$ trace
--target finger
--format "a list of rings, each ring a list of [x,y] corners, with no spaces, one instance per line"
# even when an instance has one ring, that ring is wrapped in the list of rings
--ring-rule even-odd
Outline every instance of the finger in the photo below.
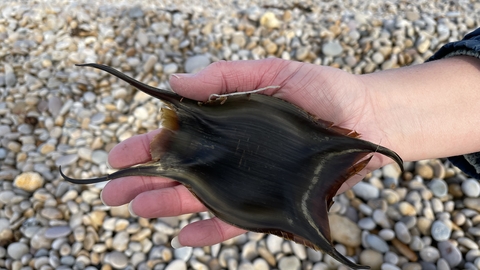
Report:
[[[110,152],[108,156],[108,162],[112,168],[122,168],[127,167],[138,164],[144,163],[151,160],[150,147],[150,143],[153,139],[162,129],[158,129],[144,134],[134,136],[126,140],[121,142],[114,147]]]
[[[291,74],[302,63],[271,58],[267,59],[250,61],[221,61],[213,63],[198,73],[194,74],[176,74],[170,78],[170,84],[174,91],[180,95],[197,100],[207,100],[211,93],[222,94],[238,91],[245,91],[258,89],[262,87],[281,84],[288,76],[287,74]],[[277,90],[273,89],[264,91],[265,94],[271,94]]]
[[[130,176],[113,180],[108,183],[107,184],[102,191],[101,195],[101,199],[105,205],[113,206],[117,206],[125,204],[130,202],[136,197],[143,192],[160,189],[172,187],[178,185],[178,183],[174,181],[167,178],[156,177],[136,176]]]
[[[216,244],[224,241],[239,235],[245,233],[246,231],[228,224],[215,217],[214,218],[200,221],[189,224],[183,228],[181,230],[178,236],[178,240],[181,246],[186,246],[197,247],[208,246]]]
[[[135,197],[131,203],[130,208],[134,214],[146,218],[151,218],[182,215],[183,214],[199,212],[207,210],[205,206],[197,199],[192,194],[187,188],[182,185],[177,185],[177,186],[144,192]]]

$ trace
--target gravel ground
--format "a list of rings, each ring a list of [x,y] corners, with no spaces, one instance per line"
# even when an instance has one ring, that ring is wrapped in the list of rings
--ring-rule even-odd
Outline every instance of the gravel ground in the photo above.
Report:
[[[63,166],[67,174],[79,178],[86,178],[107,173],[106,159],[108,151],[116,144],[134,135],[159,128],[159,103],[111,76],[86,68],[74,67],[75,63],[96,62],[113,66],[150,85],[168,89],[168,76],[178,72],[194,72],[215,61],[275,57],[332,66],[357,74],[367,73],[421,63],[447,42],[459,40],[479,24],[480,4],[473,1],[417,1],[413,4],[403,1],[285,1],[171,1],[2,1],[0,5],[0,269],[243,269],[346,269],[328,256],[274,236],[252,233],[209,247],[172,249],[170,241],[185,224],[209,217],[208,213],[192,214],[169,218],[147,219],[131,217],[126,206],[105,207],[98,197],[103,185],[79,186],[62,181],[57,166]],[[467,177],[445,160],[437,159],[404,164],[407,172],[401,175],[397,166],[390,165],[373,172],[351,190],[337,197],[330,216],[336,248],[359,263],[370,265],[375,269],[480,269],[480,186],[478,181]]]

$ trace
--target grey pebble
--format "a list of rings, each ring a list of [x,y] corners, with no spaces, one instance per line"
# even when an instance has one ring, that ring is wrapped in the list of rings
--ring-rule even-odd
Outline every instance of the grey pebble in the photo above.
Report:
[[[91,124],[96,125],[102,124],[105,120],[106,118],[105,113],[101,112],[97,113],[92,116],[90,120],[91,122]]]
[[[51,227],[46,230],[45,233],[45,237],[49,239],[55,239],[68,236],[72,231],[73,230],[69,227],[71,226],[54,226],[56,227]]]
[[[366,230],[370,230],[374,229],[377,225],[372,218],[368,217],[364,218],[363,218],[358,221],[358,226],[362,229]]]
[[[407,227],[403,222],[397,222],[396,224],[395,222],[394,228],[397,238],[404,243],[407,244],[411,242],[411,236]]]
[[[307,257],[309,261],[313,262],[317,262],[321,261],[323,257],[323,253],[320,251],[314,250],[310,248],[307,248]]]
[[[16,242],[9,245],[8,244],[7,251],[8,255],[15,260],[18,260],[23,256],[29,252],[29,246],[24,243],[20,242]]]
[[[126,255],[122,252],[115,251],[108,253],[105,257],[105,261],[110,264],[113,268],[117,269],[121,269],[125,268],[128,264],[128,259]]]
[[[207,56],[203,55],[197,55],[188,58],[185,63],[185,67],[184,68],[186,73],[195,73],[204,68],[210,64],[210,60]]]
[[[168,75],[171,74],[176,73],[178,70],[178,65],[175,63],[169,63],[165,65],[164,64],[163,71],[164,73]]]
[[[462,183],[461,187],[464,194],[469,197],[475,198],[480,196],[480,183],[475,179],[467,179]]]
[[[448,262],[449,266],[453,268],[459,265],[462,260],[462,255],[459,249],[449,241],[443,241],[438,243],[438,248],[440,252],[442,258],[443,258]]]
[[[421,250],[420,251],[420,256],[422,259],[423,260],[427,262],[436,262],[440,257],[440,252],[435,247],[429,246],[427,247],[426,247]]]
[[[106,151],[102,150],[96,150],[92,152],[92,154],[91,158],[92,162],[98,165],[100,165],[105,164],[107,160],[108,154]]]
[[[52,116],[56,116],[59,114],[63,104],[62,105],[62,101],[58,98],[59,97],[53,96],[49,98],[48,103],[48,109],[50,113]]]
[[[437,241],[444,241],[449,239],[452,231],[450,226],[449,226],[445,223],[446,221],[441,220],[437,220],[433,222],[431,229],[431,233],[433,238]]]
[[[383,263],[381,266],[381,270],[400,270],[402,269],[397,266],[393,264],[389,263]]]
[[[12,87],[16,85],[17,79],[13,69],[9,64],[5,64],[4,66],[5,74],[5,85],[8,87]]]
[[[448,189],[448,187],[446,183],[443,179],[432,179],[428,184],[429,187],[432,192],[436,197],[440,197],[440,198],[446,195],[447,195]]]
[[[322,46],[322,53],[328,56],[336,56],[341,55],[343,51],[343,47],[341,45],[338,41],[331,41],[324,43]]]
[[[379,252],[384,253],[388,251],[389,249],[389,247],[387,243],[381,238],[376,235],[372,234],[368,234],[366,238],[366,241],[369,246],[373,249]]]
[[[379,231],[378,235],[383,239],[387,241],[389,241],[395,238],[395,232],[391,229],[383,229]]]
[[[355,185],[354,185],[352,189],[357,196],[367,201],[368,200],[378,198],[380,193],[378,188],[369,183],[365,182],[360,182]]]
[[[91,103],[95,101],[96,97],[96,95],[92,92],[85,92],[83,95],[84,100],[88,103]]]
[[[78,155],[76,154],[69,154],[71,155],[67,155],[59,157],[55,162],[55,165],[58,166],[66,166],[75,163],[78,159]]]

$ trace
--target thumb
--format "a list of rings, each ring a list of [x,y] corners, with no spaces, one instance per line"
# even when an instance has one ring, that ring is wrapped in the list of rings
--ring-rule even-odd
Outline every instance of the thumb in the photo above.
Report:
[[[273,59],[230,61],[223,61],[215,62],[199,72],[195,74],[175,74],[170,77],[170,85],[175,92],[180,95],[191,99],[203,101],[208,99],[211,94],[223,94],[240,91],[248,91],[272,85],[278,85],[283,86],[283,82],[279,75],[285,73],[285,68],[299,63],[278,59]],[[275,89],[263,92],[270,95]]]

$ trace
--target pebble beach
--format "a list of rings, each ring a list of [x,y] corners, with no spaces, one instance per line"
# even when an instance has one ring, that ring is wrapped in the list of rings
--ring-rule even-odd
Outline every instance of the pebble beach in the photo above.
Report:
[[[4,1],[0,2],[0,269],[26,270],[31,269],[134,269],[177,270],[188,269],[291,270],[349,269],[329,256],[276,236],[250,232],[213,246],[173,249],[170,243],[182,226],[212,216],[207,212],[164,218],[148,219],[131,216],[127,206],[109,207],[102,203],[99,196],[104,184],[76,185],[63,181],[57,167],[73,178],[89,178],[113,172],[106,164],[107,154],[116,144],[133,136],[159,128],[161,102],[102,72],[74,65],[89,62],[107,64],[153,87],[169,89],[168,78],[175,73],[195,73],[215,61],[258,59],[273,57],[335,67],[357,75],[422,63],[446,43],[462,39],[464,35],[480,26],[480,4],[473,1],[383,1],[365,0],[320,1],[198,0],[98,1]],[[444,158],[404,163],[405,173],[393,164],[374,171],[352,189],[336,197],[329,215],[335,249],[358,263],[385,270],[456,269],[480,269],[480,182],[463,174]]]

